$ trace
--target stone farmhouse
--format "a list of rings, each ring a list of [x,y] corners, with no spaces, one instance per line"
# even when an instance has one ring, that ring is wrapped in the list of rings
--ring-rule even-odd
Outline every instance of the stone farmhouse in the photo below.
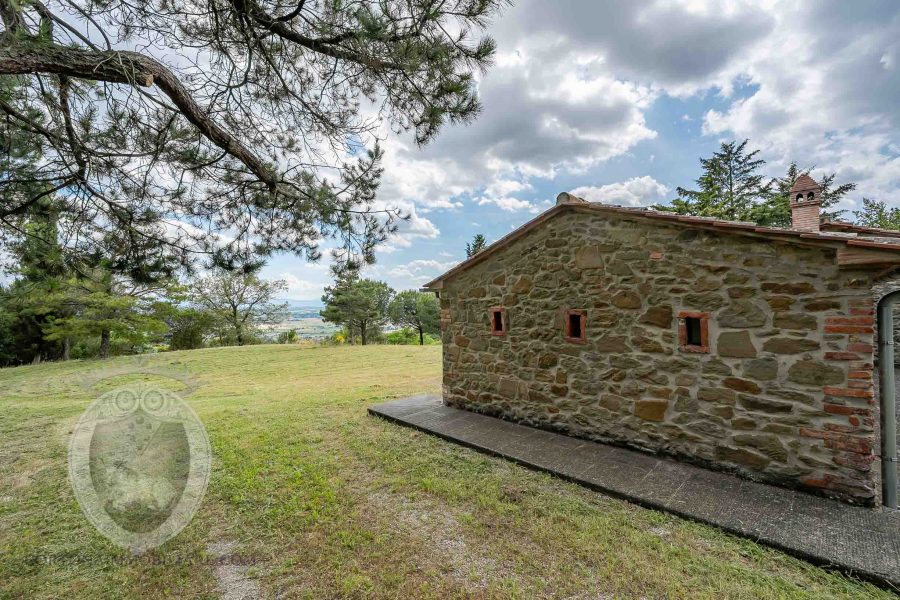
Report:
[[[446,404],[576,436],[663,454],[750,478],[867,505],[880,504],[884,469],[891,468],[889,451],[880,469],[882,427],[873,371],[876,357],[876,303],[884,293],[900,287],[891,279],[900,266],[900,234],[841,222],[820,223],[821,187],[810,177],[801,177],[791,192],[793,227],[786,229],[593,203],[562,192],[555,206],[425,286],[440,296],[443,337],[443,399]]]

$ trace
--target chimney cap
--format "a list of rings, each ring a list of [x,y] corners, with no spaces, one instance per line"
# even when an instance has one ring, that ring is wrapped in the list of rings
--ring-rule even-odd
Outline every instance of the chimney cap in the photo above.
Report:
[[[574,195],[567,192],[562,192],[557,195],[556,202],[557,205],[564,204],[583,204],[587,203],[587,201]]]
[[[814,191],[821,191],[821,185],[817,183],[814,179],[807,174],[802,174],[797,179],[790,191],[792,195],[799,192]]]

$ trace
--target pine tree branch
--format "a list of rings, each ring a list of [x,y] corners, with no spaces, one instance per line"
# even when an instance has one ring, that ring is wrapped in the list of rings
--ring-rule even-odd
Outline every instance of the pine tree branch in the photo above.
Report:
[[[194,100],[191,94],[167,67],[153,58],[131,51],[101,51],[67,47],[54,44],[36,43],[30,40],[14,41],[7,39],[6,43],[0,44],[0,74],[17,75],[46,73],[90,80],[144,87],[157,86],[179,110],[205,137],[239,161],[272,191],[276,190],[280,182],[278,178],[260,158],[216,122],[208,116],[207,111]]]
[[[295,31],[284,22],[268,14],[253,0],[231,0],[231,4],[238,13],[248,18],[263,28],[280,37],[313,51],[330,57],[355,63],[367,68],[380,69],[402,69],[402,65],[353,52],[335,46],[335,44],[353,38],[352,34],[339,35],[328,38],[312,38]]]

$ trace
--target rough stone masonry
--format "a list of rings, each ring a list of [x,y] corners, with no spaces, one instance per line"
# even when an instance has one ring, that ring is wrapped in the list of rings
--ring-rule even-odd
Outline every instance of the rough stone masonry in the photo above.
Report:
[[[616,215],[560,213],[484,260],[443,281],[441,292],[445,403],[581,437],[663,453],[767,482],[809,490],[861,504],[874,504],[880,491],[875,460],[877,409],[873,384],[874,332],[873,271],[838,268],[834,248],[805,246]],[[679,314],[705,315],[707,348],[686,348],[679,336]],[[568,311],[583,311],[584,340],[566,335]],[[502,311],[505,329],[501,336],[492,332],[492,311]]]

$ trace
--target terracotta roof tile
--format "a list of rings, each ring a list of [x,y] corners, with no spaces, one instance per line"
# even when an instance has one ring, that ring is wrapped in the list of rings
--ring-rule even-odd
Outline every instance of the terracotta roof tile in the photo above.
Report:
[[[829,231],[838,232],[855,233],[864,236],[896,238],[900,238],[900,231],[878,228],[862,226],[843,221],[826,221],[821,224],[821,229]]]

